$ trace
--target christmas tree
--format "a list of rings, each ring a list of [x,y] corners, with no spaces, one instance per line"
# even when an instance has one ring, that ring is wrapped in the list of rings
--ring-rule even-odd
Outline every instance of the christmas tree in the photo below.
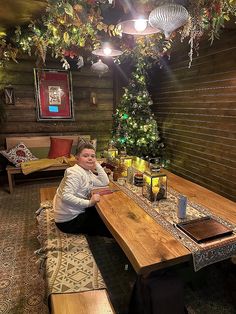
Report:
[[[151,106],[153,103],[147,89],[146,78],[145,63],[140,59],[131,75],[131,76],[128,86],[124,89],[124,93],[114,115],[114,120],[112,134],[112,144],[120,150],[126,149],[127,154],[145,158],[152,157],[158,157],[162,158],[163,149],[164,145],[161,141],[154,115],[151,110]]]

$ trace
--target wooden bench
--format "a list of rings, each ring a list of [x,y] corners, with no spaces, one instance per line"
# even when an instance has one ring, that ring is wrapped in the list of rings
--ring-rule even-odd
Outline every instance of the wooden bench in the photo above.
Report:
[[[50,301],[51,313],[56,314],[78,314],[76,313],[85,314],[114,314],[115,312],[110,301],[108,294],[105,288],[104,289],[96,290],[85,291],[70,293],[51,293],[49,301]],[[41,202],[51,201],[53,199],[56,189],[54,186],[49,188],[40,188],[40,196]],[[52,254],[55,256],[55,247]],[[70,235],[68,235],[68,240],[70,240]],[[85,249],[87,250],[90,248],[86,247]],[[53,259],[53,265],[55,262]],[[80,245],[83,246],[83,243]],[[71,247],[71,244],[68,246]]]
[[[21,142],[23,142],[37,158],[47,158],[50,146],[50,136],[33,136],[29,137],[6,137],[6,146],[7,150],[12,148]],[[11,193],[13,192],[13,188],[15,184],[14,175],[18,174],[22,174],[21,167],[16,167],[11,165],[7,165],[6,169],[7,173],[9,188],[9,192]],[[75,154],[79,136],[87,140],[90,140],[90,135],[83,135],[75,134],[77,135],[72,135],[56,136],[52,135],[52,137],[68,139],[73,139],[72,150],[72,154]],[[45,169],[39,170],[44,172],[51,171],[61,171],[65,170],[68,166],[67,164],[63,164],[58,166],[53,167],[49,167]]]

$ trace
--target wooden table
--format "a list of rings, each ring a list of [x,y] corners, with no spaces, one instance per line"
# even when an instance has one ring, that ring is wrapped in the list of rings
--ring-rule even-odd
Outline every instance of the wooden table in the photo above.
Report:
[[[164,229],[140,207],[121,190],[112,194],[103,195],[100,202],[97,205],[97,209],[101,217],[128,258],[138,274],[148,274],[150,271],[164,268],[181,263],[192,260],[191,252],[173,237],[169,232]],[[185,195],[191,200],[204,206],[213,213],[235,224],[236,224],[236,206],[235,202],[229,200],[196,184],[184,179],[165,170],[168,178],[168,186]],[[55,192],[55,188],[49,188],[49,190],[45,189],[41,189],[41,199],[52,199],[52,196]]]
[[[147,274],[151,271],[164,268],[181,263],[192,260],[191,252],[178,241],[167,231],[162,227],[129,197],[121,191],[110,194],[101,196],[101,200],[97,205],[97,209],[104,222],[107,226],[135,269],[138,274]],[[235,224],[236,224],[236,208],[235,203],[198,185],[173,174],[165,170],[168,178],[168,185],[177,191],[185,195],[191,200],[208,208],[213,213]]]

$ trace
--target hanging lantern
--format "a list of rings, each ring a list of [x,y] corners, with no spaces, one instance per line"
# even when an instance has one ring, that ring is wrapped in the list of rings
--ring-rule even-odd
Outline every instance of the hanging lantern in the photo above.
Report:
[[[108,66],[101,61],[101,59],[98,60],[98,61],[91,66],[91,70],[99,75],[100,78],[104,73],[108,72],[109,68]]]
[[[167,4],[159,6],[152,11],[151,12],[149,16],[149,22],[152,27],[162,30],[164,33],[167,40],[170,36],[173,31],[182,26],[188,21],[189,17],[188,11],[187,10],[184,6],[177,4]]]

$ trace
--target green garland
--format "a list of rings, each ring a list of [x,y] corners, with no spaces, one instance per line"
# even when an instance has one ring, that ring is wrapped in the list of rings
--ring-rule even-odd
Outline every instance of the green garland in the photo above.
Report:
[[[200,39],[204,33],[208,34],[211,44],[215,38],[219,38],[220,31],[226,21],[236,15],[236,0],[189,0],[187,7],[189,13],[191,17],[188,23],[176,32],[173,32],[171,39],[167,41],[161,33],[150,36],[136,37],[124,35],[121,37],[120,31],[117,26],[104,23],[103,16],[104,9],[117,10],[106,0],[48,0],[45,14],[38,19],[23,27],[17,26],[13,35],[9,32],[6,37],[0,39],[0,64],[10,60],[16,61],[19,54],[27,52],[29,55],[36,54],[40,63],[45,63],[47,52],[50,51],[53,57],[58,58],[72,57],[82,55],[88,56],[92,50],[98,48],[104,40],[108,40],[124,51],[124,57],[133,54],[136,47],[139,47],[140,53],[152,60],[158,61],[164,54],[169,54],[172,46],[172,41],[175,40],[178,31],[181,35],[181,41],[188,36],[190,45],[190,64],[194,51],[198,49]],[[145,6],[150,10],[156,6],[155,1],[140,0],[138,1],[132,0],[134,7]]]

